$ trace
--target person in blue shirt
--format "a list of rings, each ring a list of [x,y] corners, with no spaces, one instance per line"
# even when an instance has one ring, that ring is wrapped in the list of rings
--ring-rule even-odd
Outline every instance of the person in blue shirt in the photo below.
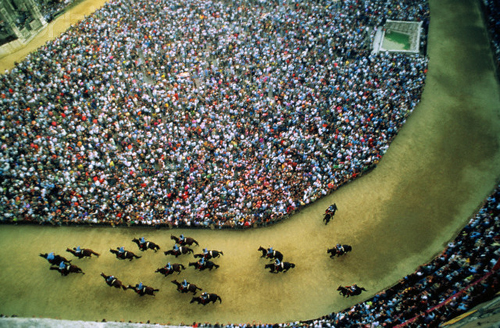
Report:
[[[176,244],[174,244],[173,249],[175,252],[179,252],[180,250],[179,246]]]
[[[281,261],[278,259],[276,259],[275,262],[275,269],[278,271],[281,265]]]
[[[269,247],[267,251],[267,257],[268,257],[272,256],[274,251],[273,247]]]
[[[111,284],[111,282],[116,278],[112,275],[110,276],[105,280],[109,283],[107,284]]]
[[[136,290],[141,291],[143,290],[144,286],[141,281],[140,283],[136,285]]]
[[[185,237],[182,233],[179,238],[179,243],[183,243],[185,241]]]
[[[52,252],[48,254],[46,259],[49,261],[50,261],[54,260],[55,256],[54,252]]]
[[[170,270],[172,269],[172,267],[170,262],[169,261],[165,267],[165,269]]]
[[[139,241],[139,242],[141,246],[145,244],[146,242],[144,237],[141,237]]]
[[[123,246],[119,247],[119,251],[118,249],[119,253],[120,254],[124,254],[125,251]]]
[[[188,287],[188,283],[186,279],[184,279],[182,285],[183,289],[187,288]]]
[[[59,265],[59,270],[65,270],[67,266],[64,262],[65,261],[61,261]]]
[[[198,261],[200,262],[198,262],[200,267],[206,266],[205,265],[205,258],[203,257]]]
[[[209,295],[207,292],[205,292],[201,294],[201,296],[202,300],[206,301],[207,299],[208,301]]]
[[[75,250],[76,253],[79,254],[83,251],[82,250],[80,246],[77,246]]]

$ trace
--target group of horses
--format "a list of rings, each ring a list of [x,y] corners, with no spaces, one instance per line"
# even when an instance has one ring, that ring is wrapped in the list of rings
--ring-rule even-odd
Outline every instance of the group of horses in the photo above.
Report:
[[[338,293],[346,298],[352,296],[360,295],[362,291],[366,291],[366,289],[355,284],[350,286],[341,286],[341,284],[337,289]],[[352,246],[348,245],[343,245],[337,244],[336,246],[327,250],[327,254],[330,254],[330,258],[334,259],[335,257],[339,257],[348,253],[352,251]],[[326,226],[334,216],[338,209],[335,203],[328,207],[325,211],[323,220]]]
[[[283,259],[283,255],[280,251],[274,250],[270,251],[270,249],[267,249],[261,246],[258,249],[262,254],[261,258],[266,258],[275,261],[275,263],[266,264],[264,267],[266,269],[271,269],[268,271],[272,273],[287,272],[290,268],[295,268],[295,264],[290,262],[284,262]],[[276,259],[277,260],[279,260],[279,264],[276,264]]]
[[[196,262],[189,262],[189,266],[193,266],[196,269],[202,271],[206,269],[210,270],[219,268],[219,266],[209,259],[219,258],[224,252],[216,250],[207,250],[205,253],[195,254],[193,250],[188,247],[194,244],[199,246],[199,243],[194,239],[190,237],[186,237],[182,240],[178,237],[171,235],[171,239],[176,241],[171,251],[164,252],[165,255],[173,255],[177,257],[184,254],[194,254],[195,258],[201,258]],[[149,295],[154,296],[159,289],[144,285],[142,283],[134,285],[125,285],[117,278],[112,275],[107,275],[101,271],[101,275],[108,286],[124,290],[134,290],[139,296]],[[64,277],[71,273],[84,273],[82,269],[71,263],[71,261],[60,255],[44,253],[39,255],[48,260],[51,265],[50,270],[58,270]],[[217,301],[222,302],[221,297],[214,293],[203,293],[201,296],[193,297],[190,303],[196,303],[204,305]],[[179,274],[187,268],[181,263],[175,263],[158,269],[154,272],[163,274],[165,277],[176,272]],[[116,255],[117,259],[126,260],[140,259],[141,257],[129,250],[121,249],[117,246],[116,249],[110,249],[111,253]],[[184,293],[190,292],[194,295],[202,289],[194,284],[186,282],[182,283],[172,279],[172,283],[176,285],[179,292]],[[101,255],[96,252],[86,248],[74,247],[73,249],[67,248],[66,251],[71,253],[75,256],[80,259],[94,255],[98,257]],[[146,241],[142,242],[135,237],[132,242],[136,243],[140,251],[152,250],[156,252],[161,249],[159,245],[151,241]],[[62,261],[65,265],[60,265]]]

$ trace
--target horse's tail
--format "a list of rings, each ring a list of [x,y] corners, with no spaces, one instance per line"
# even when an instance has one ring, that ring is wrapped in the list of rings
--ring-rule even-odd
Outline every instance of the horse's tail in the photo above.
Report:
[[[294,263],[290,263],[291,268],[295,268],[296,265]]]
[[[190,303],[194,303],[198,298],[197,297],[193,297],[191,301],[190,302]]]
[[[200,290],[201,291],[203,289],[196,286],[195,290]]]
[[[170,251],[166,251],[165,250],[164,255],[169,255],[170,253]]]
[[[194,258],[201,258],[203,255],[204,254],[194,254]]]
[[[134,254],[132,255],[136,258],[141,258],[141,256],[138,256]]]
[[[179,265],[184,271],[186,269],[184,265],[183,264],[179,264]]]
[[[90,250],[91,254],[96,255],[98,258],[100,255],[100,254],[96,252],[95,252],[92,250]]]
[[[224,255],[222,251],[218,252],[221,254],[219,255]]]
[[[221,266],[214,263],[215,268],[217,269]]]
[[[123,285],[121,285],[121,287],[123,290],[127,290],[129,288],[127,286]]]
[[[193,241],[198,247],[199,245],[199,244],[194,238]]]
[[[363,287],[358,288],[363,291],[368,291]]]
[[[195,252],[191,249],[189,247],[188,249],[187,247],[187,252],[188,254],[193,253]]]
[[[222,301],[221,297],[217,295],[216,301],[217,300],[221,301],[219,302],[222,303]]]

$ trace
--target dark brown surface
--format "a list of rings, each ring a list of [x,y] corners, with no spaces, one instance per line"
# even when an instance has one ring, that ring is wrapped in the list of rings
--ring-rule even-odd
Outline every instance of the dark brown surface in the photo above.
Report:
[[[163,256],[163,251],[171,247],[170,231],[145,229],[18,227],[0,226],[0,313],[81,320],[122,320],[181,323],[204,322],[278,322],[310,319],[350,306],[389,286],[440,251],[467,221],[470,216],[493,189],[500,175],[499,120],[500,99],[487,38],[476,1],[456,0],[432,0],[431,5],[431,21],[429,41],[430,60],[428,78],[422,101],[408,121],[377,168],[371,173],[342,188],[330,196],[305,209],[286,222],[268,228],[246,231],[174,230],[175,234],[183,233],[197,239],[201,246],[194,249],[199,252],[205,247],[224,251],[224,256],[215,261],[221,268],[211,272],[197,272],[191,267],[178,276],[166,278],[153,271],[168,261],[186,264],[194,259],[190,256],[176,258]],[[41,252],[54,252],[73,256],[63,250],[78,245],[90,248],[102,254],[99,258],[72,260],[87,273],[62,277],[55,271],[48,271],[49,263],[37,255]],[[188,303],[192,296],[178,293],[170,280],[183,278],[222,297],[222,304],[202,306]],[[264,271],[265,260],[259,258],[258,246],[273,246],[284,253],[286,261],[294,262],[297,267],[284,274],[274,275]],[[141,254],[143,258],[129,262],[118,261],[108,250],[121,245],[140,254],[131,238],[143,236],[164,248],[156,254],[150,251]],[[100,272],[115,275],[126,284],[143,283],[160,289],[156,297],[139,297],[131,291],[123,291],[108,287],[100,276]],[[337,285],[348,285],[353,283],[365,287],[369,291],[356,298],[343,299],[336,291]],[[325,250],[337,243],[353,245],[353,251],[344,257],[331,260]],[[334,200],[339,208],[334,220],[326,228],[321,221],[324,209]]]

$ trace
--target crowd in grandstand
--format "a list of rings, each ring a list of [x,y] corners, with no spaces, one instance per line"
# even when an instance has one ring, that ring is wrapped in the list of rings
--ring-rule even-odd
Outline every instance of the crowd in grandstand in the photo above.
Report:
[[[489,33],[492,49],[493,50],[496,63],[497,70],[500,70],[500,4],[498,1],[488,0],[482,0],[484,15],[486,21],[486,25]]]
[[[0,119],[1,212],[4,220],[20,222],[146,224],[150,225],[240,227],[266,224],[277,220],[322,196],[376,164],[407,116],[419,101],[425,78],[427,59],[423,55],[371,54],[371,42],[375,28],[388,19],[429,20],[426,1],[363,1],[320,1],[316,2],[272,1],[213,2],[209,1],[112,1],[52,42],[46,44],[0,78],[0,99],[3,110]]]

